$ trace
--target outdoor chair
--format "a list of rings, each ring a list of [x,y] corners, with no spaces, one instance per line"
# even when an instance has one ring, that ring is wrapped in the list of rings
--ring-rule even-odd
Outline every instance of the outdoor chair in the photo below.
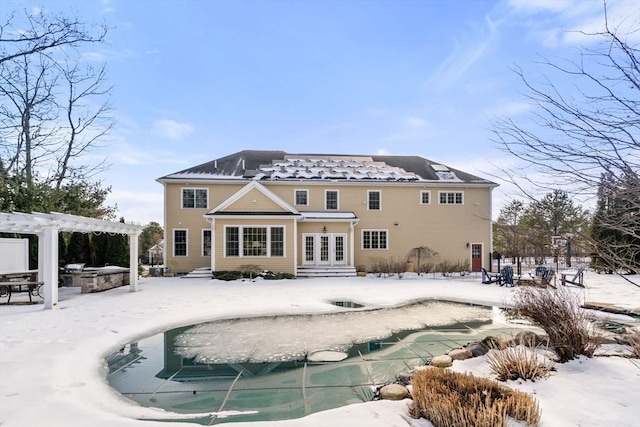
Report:
[[[545,270],[540,277],[541,284],[545,287],[548,286],[555,288],[555,287],[551,282],[551,281],[555,275],[555,270],[551,269],[546,269],[545,267]]]
[[[496,283],[500,284],[501,280],[501,274],[497,273],[490,273],[484,268],[482,268],[482,284],[489,284]]]
[[[568,284],[569,284],[581,287],[585,287],[583,281],[585,266],[583,265],[578,268],[578,269],[573,278],[569,279],[567,278],[567,274],[561,274],[561,282],[564,287]]]
[[[502,286],[506,285],[507,286],[514,286],[514,280],[513,268],[510,266],[505,266],[501,271],[501,278],[500,285]]]

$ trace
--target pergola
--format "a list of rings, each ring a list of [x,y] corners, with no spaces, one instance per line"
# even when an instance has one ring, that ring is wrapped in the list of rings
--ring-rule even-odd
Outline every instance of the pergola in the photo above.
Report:
[[[144,226],[59,213],[0,213],[0,232],[7,233],[30,234],[38,236],[38,281],[44,282],[44,309],[58,308],[58,264],[59,260],[58,247],[58,232],[77,232],[88,233],[95,232],[115,234],[124,234],[129,236],[130,252],[129,266],[130,272],[130,291],[137,291],[137,266],[138,238]]]

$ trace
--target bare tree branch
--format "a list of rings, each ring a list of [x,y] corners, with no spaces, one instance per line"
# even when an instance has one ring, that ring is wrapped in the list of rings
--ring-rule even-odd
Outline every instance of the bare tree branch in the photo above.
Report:
[[[494,141],[505,153],[521,161],[517,168],[504,171],[508,181],[522,188],[527,184],[542,191],[561,187],[577,198],[598,197],[599,203],[607,196],[606,214],[594,215],[593,226],[613,234],[605,241],[586,230],[573,231],[588,240],[595,256],[613,271],[640,272],[640,49],[609,29],[608,23],[604,31],[588,35],[601,41],[597,48],[582,48],[576,61],[553,62],[543,58],[539,64],[547,68],[548,73],[542,82],[535,82],[518,67],[513,69],[526,89],[526,96],[535,109],[526,122],[510,118],[498,118],[492,122]],[[575,84],[574,88],[561,87],[554,83],[554,75],[569,76]]]

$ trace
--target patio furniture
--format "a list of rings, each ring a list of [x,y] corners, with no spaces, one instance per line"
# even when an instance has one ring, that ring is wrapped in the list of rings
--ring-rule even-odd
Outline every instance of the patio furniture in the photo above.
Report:
[[[9,304],[13,293],[28,293],[30,303],[33,303],[32,296],[38,296],[42,298],[42,295],[40,294],[40,290],[44,282],[22,281],[10,281],[6,282],[0,282],[0,297],[8,297],[7,304]]]
[[[543,287],[549,286],[555,288],[555,287],[551,282],[551,281],[555,275],[555,270],[551,269],[545,269],[542,273],[539,279]]]
[[[500,286],[514,286],[514,279],[513,268],[510,266],[505,266],[501,271],[501,277]]]
[[[482,268],[482,284],[489,284],[496,283],[500,284],[501,280],[501,274],[499,273],[493,273],[487,272],[486,268]]]
[[[569,279],[567,278],[567,274],[563,273],[562,275],[561,273],[561,282],[564,287],[568,284],[569,284],[581,287],[585,287],[583,281],[585,266],[583,265],[578,268],[578,269],[573,278]]]

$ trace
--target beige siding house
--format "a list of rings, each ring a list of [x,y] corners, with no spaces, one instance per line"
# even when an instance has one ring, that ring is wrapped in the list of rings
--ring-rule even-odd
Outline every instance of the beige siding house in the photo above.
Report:
[[[377,258],[404,259],[411,248],[425,245],[439,253],[439,260],[466,261],[473,272],[488,266],[492,242],[491,227],[491,192],[498,184],[417,156],[294,154],[277,151],[246,150],[159,178],[164,187],[165,211],[165,264],[174,274],[186,273],[198,268],[209,267],[214,271],[232,270],[243,264],[255,264],[274,272],[285,272],[297,275],[326,274],[355,274],[356,265],[368,269]]]

